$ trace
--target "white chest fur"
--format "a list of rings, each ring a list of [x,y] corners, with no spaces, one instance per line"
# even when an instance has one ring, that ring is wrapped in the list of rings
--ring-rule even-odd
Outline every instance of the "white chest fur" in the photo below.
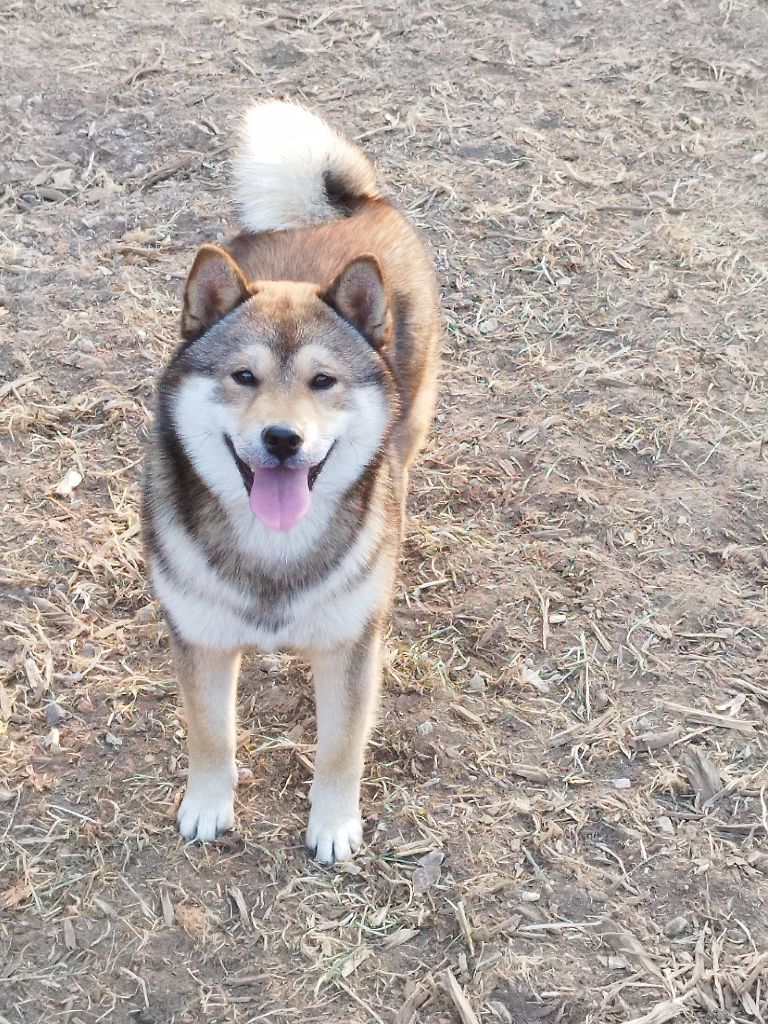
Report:
[[[280,603],[279,609],[259,606],[247,590],[223,579],[182,527],[168,520],[162,525],[161,533],[166,571],[158,559],[150,568],[155,593],[166,609],[176,630],[189,642],[220,649],[254,646],[266,651],[277,650],[328,649],[357,638],[387,592],[394,569],[392,553],[387,549],[371,561],[371,555],[376,550],[384,524],[373,518],[360,533],[353,545],[335,568],[316,584],[301,589],[290,600]]]

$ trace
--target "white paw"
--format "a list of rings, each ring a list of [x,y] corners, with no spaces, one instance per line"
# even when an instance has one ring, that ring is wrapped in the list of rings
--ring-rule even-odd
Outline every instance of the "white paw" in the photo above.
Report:
[[[202,842],[212,841],[230,828],[234,822],[233,787],[227,779],[220,781],[211,778],[193,783],[188,783],[187,790],[178,812],[178,822],[179,830],[186,839]]]
[[[349,859],[362,843],[363,834],[361,817],[356,807],[345,810],[342,802],[335,803],[329,799],[314,799],[310,813],[306,837],[306,845],[313,853],[315,859],[322,864],[329,865],[335,862]]]

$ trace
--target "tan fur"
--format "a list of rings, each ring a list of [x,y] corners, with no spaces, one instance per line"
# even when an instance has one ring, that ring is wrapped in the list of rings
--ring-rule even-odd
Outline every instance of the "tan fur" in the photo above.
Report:
[[[314,683],[317,718],[318,744],[315,757],[315,774],[310,795],[314,810],[325,806],[338,807],[339,801],[344,802],[342,813],[353,820],[357,814],[365,747],[373,721],[381,674],[381,629],[375,624],[356,644],[340,648],[330,652],[310,652],[309,657]],[[309,837],[310,846],[325,847],[330,843],[331,823],[321,818],[312,822],[314,831]]]
[[[400,430],[402,456],[407,463],[413,459],[429,428],[436,394],[435,373],[439,350],[437,339],[440,330],[437,293],[433,270],[418,238],[399,213],[386,200],[366,200],[352,217],[287,232],[276,232],[257,235],[239,234],[223,245],[236,262],[246,280],[252,282],[267,279],[315,282],[320,292],[328,291],[353,259],[372,254],[380,264],[389,293],[406,295],[412,303],[413,332],[425,338],[417,352],[396,347],[391,355],[407,416]]]
[[[344,400],[345,390],[341,384],[329,392],[315,392],[308,388],[306,382],[317,372],[333,373],[335,369],[334,360],[325,354],[318,358],[299,360],[304,362],[306,370],[288,381],[282,381],[276,359],[266,348],[246,359],[239,358],[232,368],[250,368],[259,378],[260,386],[252,391],[239,387],[230,379],[223,382],[226,399],[236,409],[240,432],[246,435],[254,425],[273,423],[283,423],[296,429],[305,439],[326,432],[332,425],[334,414]]]
[[[219,651],[184,643],[176,640],[172,646],[187,724],[190,769],[188,781],[188,791],[201,786],[204,792],[224,791],[229,794],[236,783],[235,755],[236,741],[234,716],[237,680],[240,663],[240,650]],[[231,826],[234,817],[231,796],[218,820],[212,823],[214,832],[223,831]],[[182,804],[181,815],[185,812]]]

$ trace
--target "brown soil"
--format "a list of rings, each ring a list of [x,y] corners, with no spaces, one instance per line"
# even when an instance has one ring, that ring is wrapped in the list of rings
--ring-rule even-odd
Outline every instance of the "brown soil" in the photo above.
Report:
[[[0,1022],[346,1022],[502,1024],[768,1020],[768,515],[768,342],[768,10],[762,0],[594,2],[579,0],[349,4],[168,0],[6,0],[0,11],[0,388],[6,482],[3,494],[5,659],[0,722]],[[197,245],[232,225],[226,161],[236,118],[251,98],[300,96],[367,147],[436,251],[447,321],[441,413],[416,478],[383,707],[365,781],[366,848],[352,864],[329,870],[311,864],[301,845],[313,742],[312,703],[302,667],[285,657],[250,657],[242,683],[238,832],[206,850],[183,845],[173,825],[186,764],[165,635],[143,581],[137,513],[140,460],[156,372],[174,344],[182,283]],[[74,489],[59,484],[71,469],[83,477]]]

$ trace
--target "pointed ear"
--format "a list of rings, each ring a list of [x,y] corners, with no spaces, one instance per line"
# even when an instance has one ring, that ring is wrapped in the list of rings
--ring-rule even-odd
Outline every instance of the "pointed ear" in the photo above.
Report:
[[[359,331],[376,350],[382,349],[389,340],[391,323],[387,291],[379,262],[373,255],[365,255],[354,260],[345,268],[326,292],[321,295],[322,300],[332,307],[339,315]]]
[[[181,333],[184,340],[194,340],[243,302],[251,294],[245,277],[239,266],[225,250],[216,245],[206,244],[199,249],[186,282],[182,315]]]

